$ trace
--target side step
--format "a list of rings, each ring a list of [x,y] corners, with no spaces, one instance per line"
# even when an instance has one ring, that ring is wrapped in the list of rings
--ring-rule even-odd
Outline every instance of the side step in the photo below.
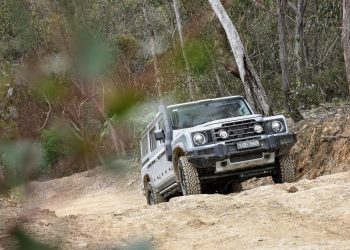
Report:
[[[164,196],[165,197],[166,197],[175,193],[178,192],[178,187],[177,183],[173,183],[173,184],[169,186],[160,192],[160,195]]]

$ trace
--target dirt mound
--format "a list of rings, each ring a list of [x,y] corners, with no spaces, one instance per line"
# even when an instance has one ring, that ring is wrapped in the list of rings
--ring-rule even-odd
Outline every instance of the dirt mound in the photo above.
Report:
[[[63,249],[110,249],[123,246],[134,240],[144,240],[143,244],[150,243],[157,249],[238,249],[242,248],[289,249],[301,248],[310,249],[347,249],[350,244],[349,236],[350,232],[350,172],[325,176],[313,180],[302,180],[297,183],[265,186],[230,195],[200,195],[174,198],[169,202],[153,206],[135,205],[134,207],[114,208],[119,201],[109,202],[111,210],[95,210],[91,213],[80,215],[72,204],[61,203],[61,208],[70,211],[66,216],[58,217],[46,212],[37,213],[33,219],[24,223],[24,228],[41,241],[54,245],[58,245]],[[101,202],[97,198],[91,202]]]
[[[141,192],[139,185],[139,169],[136,163],[128,161],[124,163],[127,164],[129,168],[118,172],[100,167],[84,172],[78,173],[71,176],[41,182],[35,181],[31,182],[28,187],[31,194],[29,198],[33,203],[35,203],[46,200],[53,199],[64,196],[67,199],[73,199],[90,193],[107,189],[113,190],[113,192],[121,192],[131,190]]]
[[[294,127],[294,131],[298,134],[298,142],[292,149],[290,153],[295,159],[300,178],[315,178],[322,175],[341,172],[350,170],[350,117],[349,113],[338,112],[325,118],[309,119],[301,122]]]

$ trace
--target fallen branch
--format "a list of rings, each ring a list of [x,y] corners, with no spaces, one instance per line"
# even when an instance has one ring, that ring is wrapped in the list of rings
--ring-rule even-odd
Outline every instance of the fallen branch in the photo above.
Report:
[[[332,110],[331,109],[331,107],[328,107],[321,104],[318,105],[318,106],[323,108],[327,110],[328,111]]]
[[[45,95],[45,99],[47,103],[49,108],[48,112],[44,112],[46,113],[46,118],[43,124],[39,129],[40,130],[42,130],[46,125],[50,116],[51,112],[52,109],[51,104],[48,100],[46,96]]]
[[[350,140],[350,136],[345,135],[341,134],[340,135],[332,136],[321,136],[321,139],[324,139],[321,141],[328,141],[340,139],[346,139]]]

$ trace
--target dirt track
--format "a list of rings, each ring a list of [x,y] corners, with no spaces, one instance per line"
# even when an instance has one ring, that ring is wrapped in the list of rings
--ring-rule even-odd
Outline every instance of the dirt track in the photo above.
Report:
[[[106,179],[98,177],[86,177],[86,172],[69,177],[33,185],[36,196],[26,207],[27,219],[24,224],[25,228],[42,241],[59,246],[64,249],[111,249],[117,246],[122,246],[138,240],[145,240],[157,249],[250,249],[254,248],[275,249],[350,249],[350,171],[339,174],[324,176],[312,181],[302,180],[295,184],[288,184],[264,186],[225,196],[219,195],[203,195],[173,198],[170,202],[150,207],[144,205],[145,201],[136,184],[124,183],[105,185]],[[29,209],[36,206],[56,212]],[[287,192],[293,186],[299,190],[295,193]],[[101,188],[87,192],[86,188],[93,189],[94,184]],[[78,179],[83,183],[87,183],[88,187],[76,184]],[[65,188],[74,183],[79,189]]]

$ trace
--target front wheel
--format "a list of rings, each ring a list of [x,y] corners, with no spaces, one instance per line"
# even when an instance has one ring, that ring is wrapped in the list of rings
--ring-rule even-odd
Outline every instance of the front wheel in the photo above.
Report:
[[[155,205],[160,203],[165,202],[165,200],[160,194],[158,190],[152,187],[151,183],[148,182],[146,185],[146,196],[147,204],[150,205]]]
[[[278,168],[277,173],[272,176],[275,183],[282,183],[289,182],[287,183],[295,182],[296,180],[296,175],[294,159],[289,155],[284,155],[279,157],[277,162],[278,164]]]
[[[182,192],[184,196],[191,195],[201,194],[201,185],[197,168],[192,164],[189,162],[185,156],[179,158],[179,163],[180,181]]]

